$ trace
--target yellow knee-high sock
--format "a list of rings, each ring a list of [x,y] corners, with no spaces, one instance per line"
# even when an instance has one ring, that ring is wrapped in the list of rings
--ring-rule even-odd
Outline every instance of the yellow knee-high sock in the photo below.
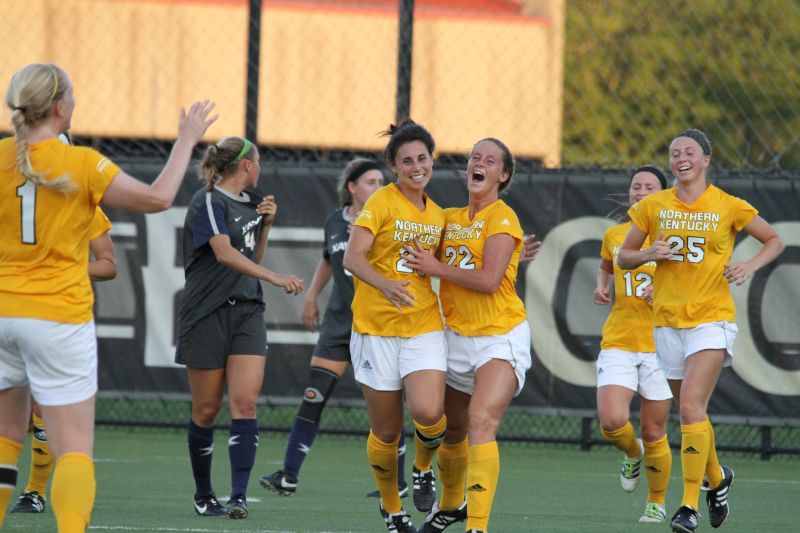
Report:
[[[701,422],[681,426],[682,439],[681,448],[681,459],[684,489],[683,494],[682,505],[689,506],[697,511],[700,490],[708,456],[709,446],[709,440],[708,422],[705,420]]]
[[[88,527],[95,497],[96,486],[94,465],[91,457],[82,453],[68,453],[59,458],[55,466],[51,490],[52,507],[56,518],[59,533],[84,533]]]
[[[709,453],[706,466],[705,473],[711,488],[718,487],[722,480],[722,472],[716,451],[715,444],[715,432],[709,418],[707,416],[706,420],[708,424],[710,441],[709,442]]]
[[[466,438],[459,443],[451,444],[444,442],[439,449],[437,458],[439,479],[441,487],[441,496],[439,508],[445,511],[453,510],[459,507],[464,500],[465,482],[469,457],[469,446]]]
[[[627,422],[624,426],[612,431],[606,431],[601,428],[601,433],[607,442],[609,442],[622,451],[630,458],[637,458],[641,456],[641,450],[635,435],[635,431],[631,423]]]
[[[431,426],[423,426],[416,421],[414,423],[416,429],[415,434],[415,446],[416,452],[414,464],[415,468],[421,471],[426,471],[431,469],[434,455],[443,441],[446,431],[446,417],[443,415],[440,420]]]
[[[498,447],[496,441],[469,447],[469,458],[466,483],[467,489],[467,508],[468,516],[466,530],[474,529],[487,530],[494,496],[496,491],[500,468]]]
[[[0,527],[2,527],[9,502],[16,485],[17,475],[17,463],[22,446],[22,443],[17,442],[1,437],[0,438]]]
[[[644,441],[644,466],[649,488],[648,497],[648,502],[658,503],[664,505],[666,492],[668,487],[672,463],[672,455],[666,435],[657,441],[651,442]]]
[[[383,442],[370,431],[367,443],[367,453],[370,466],[381,496],[381,504],[386,512],[393,514],[398,513],[402,507],[398,489],[398,461],[397,457],[399,438],[390,443]]]
[[[33,427],[33,433],[31,441],[31,463],[29,479],[25,492],[36,492],[44,498],[47,484],[53,469],[53,462],[44,427],[44,421],[34,414],[32,417]]]

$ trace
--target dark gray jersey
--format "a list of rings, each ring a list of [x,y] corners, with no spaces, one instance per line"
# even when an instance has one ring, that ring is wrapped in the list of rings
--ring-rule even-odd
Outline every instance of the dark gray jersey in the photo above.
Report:
[[[320,342],[330,343],[349,342],[352,325],[352,313],[351,306],[354,294],[352,275],[343,268],[343,258],[349,237],[351,223],[344,218],[344,209],[340,208],[331,212],[324,223],[324,239],[323,258],[329,262],[332,268],[333,286],[329,302],[325,311],[320,329]]]
[[[230,300],[264,302],[260,281],[256,278],[242,274],[219,263],[209,243],[210,239],[216,235],[228,235],[232,246],[253,261],[255,249],[262,231],[261,216],[255,210],[256,202],[246,192],[238,197],[217,188],[211,191],[201,190],[194,195],[187,209],[183,237],[183,257],[186,281],[178,317],[178,334],[182,335],[200,320]]]

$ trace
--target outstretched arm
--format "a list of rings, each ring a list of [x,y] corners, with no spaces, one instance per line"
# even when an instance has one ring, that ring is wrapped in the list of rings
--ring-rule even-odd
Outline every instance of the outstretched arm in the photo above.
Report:
[[[105,192],[101,204],[129,211],[148,213],[164,211],[170,207],[184,178],[194,146],[198,143],[208,128],[219,116],[208,117],[214,107],[214,103],[204,100],[193,104],[188,111],[180,110],[179,133],[166,165],[155,181],[149,185],[142,182],[121,171],[111,181]]]

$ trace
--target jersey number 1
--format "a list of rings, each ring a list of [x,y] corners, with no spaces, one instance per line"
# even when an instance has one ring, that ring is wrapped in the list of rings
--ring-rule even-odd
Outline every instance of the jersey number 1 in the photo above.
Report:
[[[30,181],[26,181],[25,183],[17,188],[17,195],[21,200],[21,240],[23,244],[36,244],[35,223],[36,195],[36,185]]]

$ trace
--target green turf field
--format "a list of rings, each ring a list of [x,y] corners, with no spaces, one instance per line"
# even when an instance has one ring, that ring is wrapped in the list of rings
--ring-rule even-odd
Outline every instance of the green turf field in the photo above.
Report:
[[[97,497],[90,531],[141,532],[271,532],[362,532],[379,533],[385,530],[374,500],[363,497],[374,486],[365,456],[365,439],[320,435],[305,463],[297,495],[284,499],[259,487],[257,478],[280,467],[286,434],[262,434],[249,494],[250,519],[242,521],[196,516],[192,504],[193,487],[184,434],[175,430],[99,428],[96,442]],[[646,495],[644,481],[633,495],[621,492],[618,479],[619,454],[606,447],[596,447],[586,454],[575,447],[501,443],[501,478],[490,525],[492,533],[669,531],[666,525],[638,524]],[[780,456],[766,463],[753,455],[721,454],[723,461],[735,468],[736,480],[731,493],[731,517],[721,532],[800,532],[795,506],[800,502],[800,460]],[[5,531],[56,531],[50,507],[43,515],[7,515]],[[226,431],[217,431],[214,470],[215,489],[220,497],[227,494],[229,483]],[[678,507],[680,495],[680,465],[676,455],[667,503],[668,516]],[[20,468],[20,486],[27,480],[28,444]],[[409,498],[403,501],[418,526],[423,514],[415,511]],[[700,531],[713,531],[703,515]],[[455,525],[447,531],[464,531]],[[706,514],[702,500],[701,514]]]

